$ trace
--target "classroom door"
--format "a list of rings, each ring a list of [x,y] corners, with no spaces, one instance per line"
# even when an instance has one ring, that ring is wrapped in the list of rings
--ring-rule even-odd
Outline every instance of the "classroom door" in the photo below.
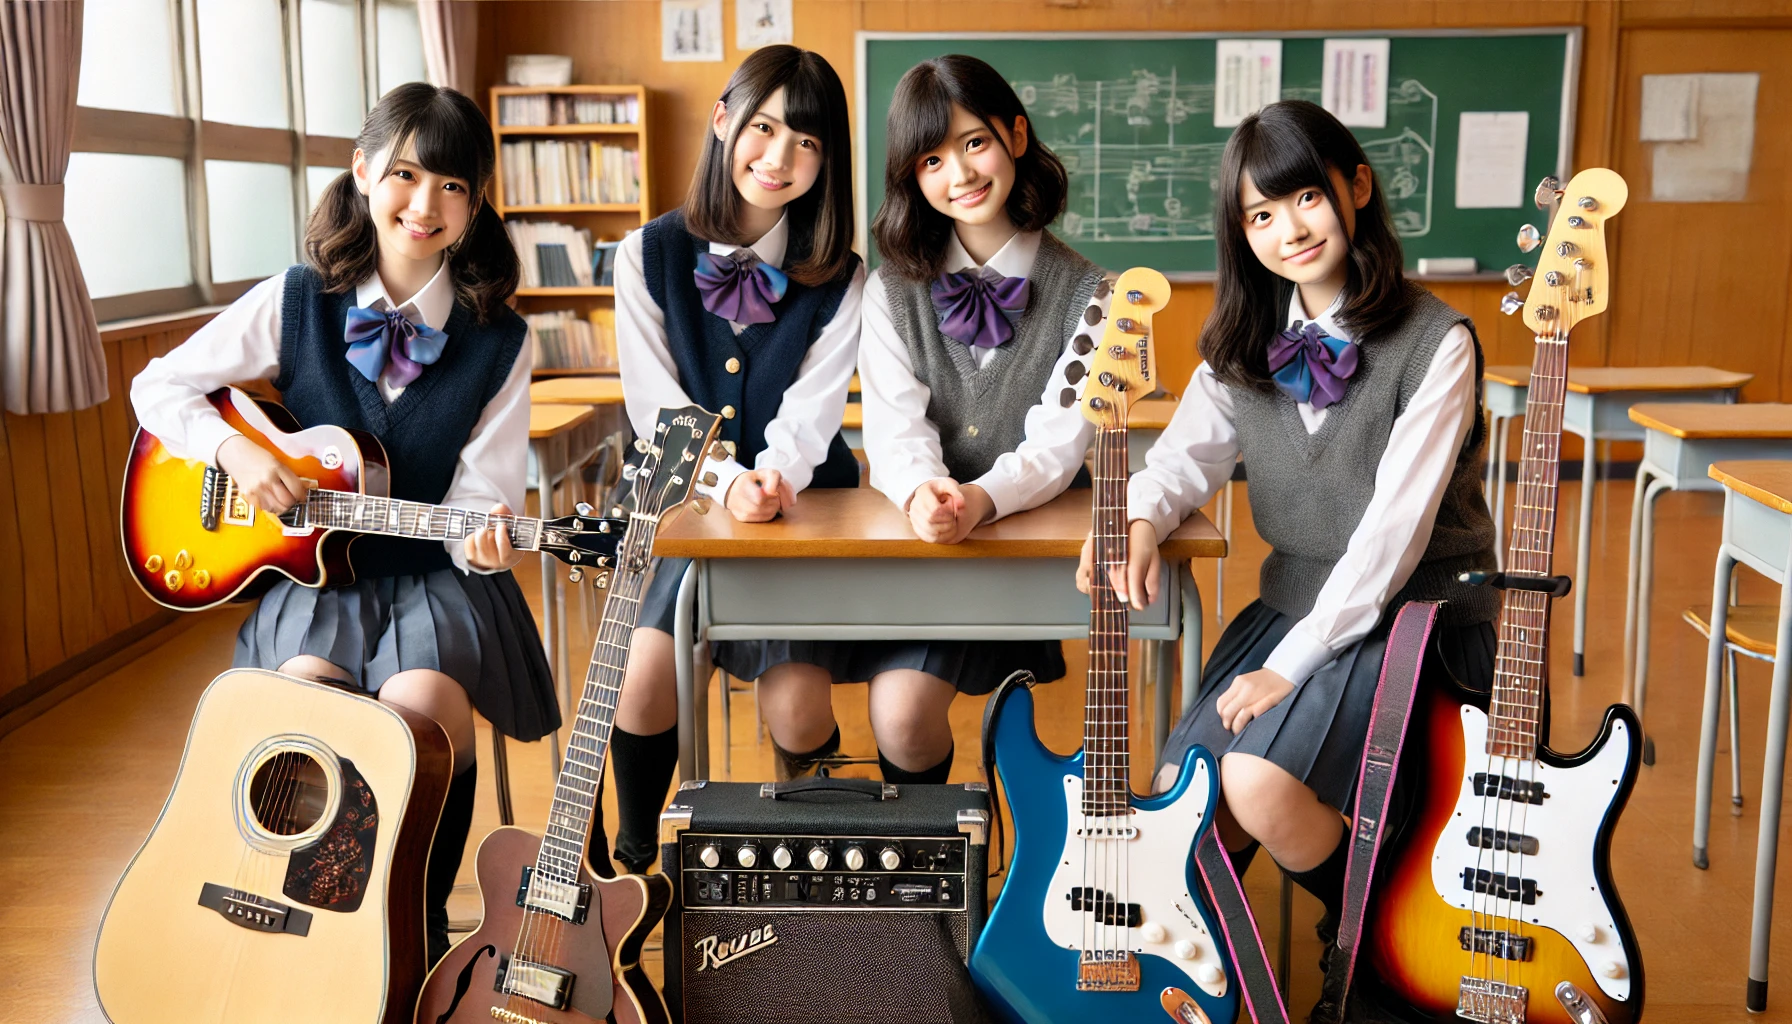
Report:
[[[1787,360],[1792,314],[1792,131],[1792,30],[1687,30],[1627,30],[1621,43],[1623,80],[1617,122],[1617,168],[1630,184],[1630,201],[1616,223],[1615,286],[1607,365],[1710,365],[1757,374],[1743,396],[1750,401],[1786,400],[1792,393],[1792,367]],[[1652,199],[1655,144],[1639,141],[1643,75],[1755,71],[1760,77],[1755,110],[1752,166],[1745,200],[1737,202],[1659,202]]]

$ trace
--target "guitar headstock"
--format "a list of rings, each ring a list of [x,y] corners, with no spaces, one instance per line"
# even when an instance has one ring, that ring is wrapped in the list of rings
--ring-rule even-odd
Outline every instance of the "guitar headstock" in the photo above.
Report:
[[[1135,267],[1123,273],[1115,284],[1099,343],[1093,343],[1086,334],[1079,333],[1071,344],[1079,355],[1089,355],[1086,369],[1080,361],[1066,367],[1071,387],[1064,390],[1063,405],[1080,404],[1084,416],[1099,426],[1116,427],[1125,424],[1131,403],[1155,390],[1155,361],[1151,332],[1153,315],[1169,303],[1170,285],[1162,274],[1149,268]]]
[[[580,513],[543,521],[540,549],[575,567],[590,565],[607,565],[614,557],[626,534],[628,520],[617,518],[599,518],[587,514],[591,506],[580,503]]]
[[[721,417],[692,404],[679,409],[662,409],[658,417],[653,439],[637,439],[636,448],[646,456],[633,477],[628,502],[632,515],[657,520],[689,501],[699,479],[702,462],[721,423]]]
[[[1542,249],[1536,269],[1518,263],[1507,270],[1508,281],[1516,285],[1529,278],[1533,283],[1521,306],[1517,292],[1507,293],[1500,306],[1507,314],[1523,309],[1524,321],[1536,334],[1564,337],[1581,321],[1605,311],[1609,302],[1610,270],[1605,224],[1625,206],[1629,191],[1623,178],[1609,169],[1593,168],[1577,173],[1563,189],[1554,178],[1545,178],[1536,191],[1536,204],[1549,215],[1550,228],[1546,239],[1528,223],[1519,232],[1518,245],[1525,252]]]

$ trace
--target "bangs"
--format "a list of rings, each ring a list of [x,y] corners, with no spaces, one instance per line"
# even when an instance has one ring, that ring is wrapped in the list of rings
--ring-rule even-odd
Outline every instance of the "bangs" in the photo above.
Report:
[[[902,115],[889,118],[887,141],[887,168],[902,175],[913,176],[915,160],[943,144],[949,134],[954,103],[971,107],[954,95],[949,82],[929,65],[920,65],[910,76],[892,100],[892,112],[900,110]]]
[[[1336,202],[1336,197],[1331,195],[1330,167],[1310,139],[1299,133],[1265,131],[1260,121],[1239,138],[1240,169],[1266,199],[1280,199],[1304,188],[1319,186]],[[1233,206],[1241,208],[1242,203],[1235,191],[1231,198]]]
[[[391,145],[394,161],[409,142],[413,146],[415,161],[430,173],[466,180],[476,193],[482,190],[492,171],[493,157],[489,132],[483,117],[469,100],[456,94],[443,92],[405,112],[392,136]],[[389,166],[382,171],[382,177],[392,171]]]
[[[827,141],[834,126],[835,114],[830,97],[833,91],[813,63],[803,61],[797,63],[791,76],[782,85],[784,92],[784,120],[786,125],[795,131]],[[763,104],[769,96],[769,91],[766,96],[758,98],[754,108]]]

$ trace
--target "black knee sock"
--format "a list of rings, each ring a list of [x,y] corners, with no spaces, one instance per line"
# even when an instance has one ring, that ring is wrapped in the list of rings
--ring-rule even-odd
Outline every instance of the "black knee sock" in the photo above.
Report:
[[[612,768],[615,774],[619,825],[614,855],[626,872],[644,874],[658,856],[658,820],[666,802],[667,792],[678,764],[678,738],[676,726],[658,734],[640,736],[615,727],[611,737]]]
[[[429,855],[426,874],[426,939],[429,965],[433,966],[449,948],[447,902],[452,892],[470,831],[477,786],[477,766],[476,761],[453,778],[448,789]]]
[[[878,753],[878,759],[884,781],[893,784],[943,784],[947,782],[953,764],[955,753],[955,747],[949,749],[944,759],[934,766],[918,771],[909,771],[901,768],[889,760],[880,749]]]
[[[786,750],[773,739],[772,744],[776,757],[783,762],[785,771],[793,778],[806,773],[819,761],[835,754],[840,748],[842,736],[837,724],[828,739],[814,749],[804,752],[793,752]]]
[[[1245,847],[1236,851],[1227,850],[1227,855],[1230,861],[1234,874],[1242,881],[1261,846],[1256,840],[1251,840]]]
[[[1321,970],[1328,970],[1332,950],[1335,945],[1342,912],[1345,878],[1349,852],[1349,832],[1347,828],[1332,853],[1320,865],[1305,872],[1288,872],[1289,877],[1297,884],[1320,900],[1324,907],[1324,914],[1316,925],[1316,932],[1322,943]]]

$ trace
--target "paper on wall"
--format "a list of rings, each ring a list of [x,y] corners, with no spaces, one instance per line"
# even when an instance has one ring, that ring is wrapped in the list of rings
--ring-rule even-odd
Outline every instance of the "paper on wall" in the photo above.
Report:
[[[788,44],[793,42],[793,19],[792,0],[736,0],[737,30],[737,49],[748,50],[776,44]]]
[[[1216,74],[1214,98],[1214,127],[1235,127],[1247,116],[1264,106],[1280,100],[1282,40],[1223,39],[1216,41]]]
[[[1525,197],[1525,163],[1529,124],[1529,112],[1465,112],[1460,113],[1458,141],[1455,206],[1460,209],[1522,207]]]
[[[1388,74],[1389,39],[1325,39],[1322,78],[1322,106],[1346,126],[1384,128],[1386,124],[1386,101]]]
[[[723,61],[722,16],[722,0],[661,0],[662,61]]]
[[[1652,199],[1664,202],[1734,202],[1746,200],[1750,178],[1759,75],[1755,73],[1711,73],[1694,75],[1644,76],[1643,140],[1653,143]],[[1684,117],[1686,124],[1678,126],[1683,138],[1654,140],[1647,132],[1660,130],[1669,113]],[[1651,79],[1691,80],[1655,84],[1657,108],[1650,117]],[[1689,96],[1683,111],[1680,106],[1682,96]]]
[[[1687,141],[1697,138],[1696,123],[1699,76],[1692,74],[1643,75],[1640,141]]]

